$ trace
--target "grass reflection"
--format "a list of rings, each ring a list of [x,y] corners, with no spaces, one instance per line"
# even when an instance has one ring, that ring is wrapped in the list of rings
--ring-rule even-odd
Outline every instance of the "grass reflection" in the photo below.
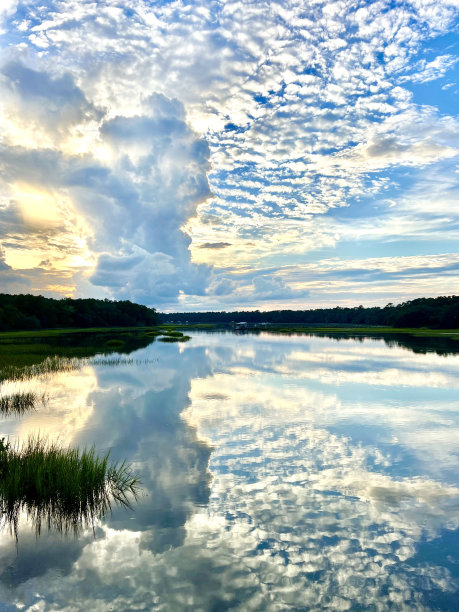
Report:
[[[9,365],[3,368],[0,372],[0,380],[18,381],[31,379],[37,376],[47,375],[58,372],[68,372],[80,369],[85,360],[78,358],[68,358],[55,355],[46,357],[41,363],[19,367],[15,365]]]
[[[0,412],[1,416],[19,415],[34,409],[40,404],[44,404],[46,402],[47,398],[46,394],[40,394],[30,391],[26,392],[19,392],[9,395],[0,396]]]
[[[23,512],[31,521],[38,536],[43,526],[61,533],[78,535],[83,528],[94,527],[94,521],[111,511],[114,505],[130,507],[130,498],[136,499],[140,485],[139,480],[125,463],[109,463],[109,453],[102,457],[96,456],[94,448],[81,450],[61,447],[57,444],[39,436],[31,436],[23,446],[11,446],[3,437],[0,441],[0,509],[3,526],[8,526],[15,536],[17,541],[19,517]]]
[[[163,331],[164,335],[158,338],[159,341],[168,343],[181,342],[186,342],[192,338],[186,335],[179,331],[168,329]]]
[[[78,357],[70,358],[53,355],[45,358],[42,362],[28,366],[21,366],[9,365],[0,370],[0,382],[5,381],[26,381],[39,376],[45,376],[60,372],[70,372],[79,370],[85,366],[89,366],[106,365],[104,366],[136,365],[150,363],[155,363],[155,360],[147,359],[139,360],[135,360],[131,358],[121,357],[79,358]]]

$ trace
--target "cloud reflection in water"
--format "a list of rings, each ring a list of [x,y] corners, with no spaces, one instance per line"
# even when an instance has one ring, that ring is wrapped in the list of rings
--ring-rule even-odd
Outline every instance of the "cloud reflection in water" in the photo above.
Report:
[[[97,381],[85,396],[84,389],[75,404],[93,406],[82,428],[75,433],[74,443],[113,449],[113,458],[128,457],[141,477],[147,491],[134,513],[116,513],[100,526],[95,540],[87,535],[76,541],[49,540],[49,549],[27,538],[16,559],[11,542],[2,541],[2,600],[14,605],[28,601],[29,610],[46,600],[45,610],[120,609],[189,610],[451,610],[457,590],[455,558],[447,559],[447,547],[453,551],[457,525],[458,482],[451,469],[457,453],[452,439],[459,428],[449,381],[459,362],[457,355],[446,358],[430,353],[415,355],[377,341],[337,343],[329,339],[197,335],[180,353],[177,346],[152,346],[141,353],[160,357],[157,366],[93,369]],[[423,372],[430,372],[422,387],[402,387],[394,376],[373,384],[387,365],[421,382]],[[24,559],[33,560],[38,546],[42,551],[40,563],[26,569]],[[444,558],[435,557],[434,548],[442,537]],[[427,444],[425,431],[430,431],[435,443]],[[54,551],[62,547],[62,562]]]

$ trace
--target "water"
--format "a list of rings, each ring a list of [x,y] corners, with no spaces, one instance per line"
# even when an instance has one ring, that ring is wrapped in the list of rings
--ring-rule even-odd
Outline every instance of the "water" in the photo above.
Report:
[[[49,396],[44,405],[19,417],[5,416],[0,423],[0,435],[20,440],[38,431],[64,443],[81,447],[95,445],[99,453],[111,449],[113,459],[127,459],[141,478],[144,492],[129,511],[120,507],[75,538],[44,531],[37,540],[33,527],[22,520],[17,543],[6,527],[0,534],[0,610],[157,610],[248,611],[253,610],[458,611],[458,431],[459,357],[426,340],[390,345],[380,339],[337,339],[321,337],[195,333],[186,345],[152,343],[116,363],[84,362],[80,370],[53,373],[42,378],[2,383],[10,392],[29,390]]]

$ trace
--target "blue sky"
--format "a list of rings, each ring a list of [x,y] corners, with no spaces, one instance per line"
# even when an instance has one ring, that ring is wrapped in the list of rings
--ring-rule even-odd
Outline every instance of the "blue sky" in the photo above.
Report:
[[[420,297],[458,293],[458,158],[457,0],[372,1],[188,2],[45,0],[39,2],[8,0],[0,7],[0,148],[0,282],[2,291],[128,299],[168,310],[307,308],[317,306],[384,304]]]

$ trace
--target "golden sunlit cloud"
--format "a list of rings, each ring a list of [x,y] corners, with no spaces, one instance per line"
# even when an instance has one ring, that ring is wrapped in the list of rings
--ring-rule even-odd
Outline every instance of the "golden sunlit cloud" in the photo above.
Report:
[[[3,258],[7,266],[31,277],[33,291],[44,292],[60,295],[73,295],[76,289],[76,273],[83,276],[90,274],[96,263],[95,257],[89,249],[88,242],[92,232],[86,220],[76,212],[72,199],[65,191],[48,188],[17,180],[9,188],[9,198],[4,211],[16,219],[15,223],[4,237],[3,248]]]
[[[33,187],[25,183],[17,183],[12,186],[14,198],[20,209],[25,223],[30,226],[37,228],[41,228],[50,227],[58,225],[62,217],[62,206],[68,203],[63,201],[56,194],[43,188]]]
[[[46,291],[55,294],[59,294],[68,297],[73,297],[75,292],[76,288],[75,286],[69,285],[54,284],[54,285],[51,284],[44,287],[44,291]]]

